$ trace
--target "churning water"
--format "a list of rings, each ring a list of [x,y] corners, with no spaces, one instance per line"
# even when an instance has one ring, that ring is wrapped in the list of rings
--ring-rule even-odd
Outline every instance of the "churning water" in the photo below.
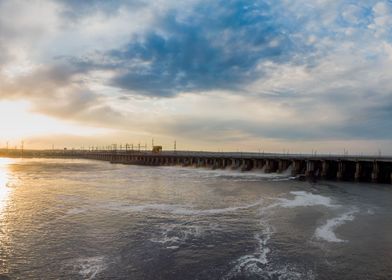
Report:
[[[150,167],[115,165],[105,162],[81,160],[49,160],[29,159],[20,160],[0,159],[0,279],[297,279],[392,279],[392,186],[339,183],[311,183],[292,180],[287,174],[280,175],[251,172],[244,173],[227,170],[213,170],[175,167]]]

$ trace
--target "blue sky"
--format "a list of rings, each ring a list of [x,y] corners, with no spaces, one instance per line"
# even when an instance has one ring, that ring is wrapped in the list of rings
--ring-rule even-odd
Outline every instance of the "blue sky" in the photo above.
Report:
[[[20,125],[18,134],[2,137],[1,141],[18,141],[22,138],[33,147],[45,146],[52,142],[59,146],[100,145],[117,142],[150,143],[152,136],[169,149],[176,138],[184,149],[235,150],[287,150],[309,152],[313,149],[322,152],[340,152],[344,149],[351,149],[353,153],[376,153],[379,149],[392,154],[392,2],[387,0],[374,1],[322,0],[207,1],[203,0],[177,1],[167,0],[93,1],[57,0],[37,1],[1,0],[0,5],[0,103],[18,108],[28,115],[41,117],[40,122],[30,123],[29,127],[41,127],[50,123],[59,129],[38,130],[24,135],[25,126]],[[18,123],[29,123],[21,119]]]

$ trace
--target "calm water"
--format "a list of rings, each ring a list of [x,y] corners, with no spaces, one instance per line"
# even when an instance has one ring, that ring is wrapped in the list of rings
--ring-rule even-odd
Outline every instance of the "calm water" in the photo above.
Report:
[[[359,184],[297,182],[287,177],[253,172],[249,173],[173,167],[149,167],[114,165],[105,162],[81,160],[20,160],[0,159],[0,275],[0,279],[293,279],[392,279],[392,187]]]

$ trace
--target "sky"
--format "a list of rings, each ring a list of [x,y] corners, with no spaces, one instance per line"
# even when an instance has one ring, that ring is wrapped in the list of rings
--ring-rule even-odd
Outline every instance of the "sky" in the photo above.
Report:
[[[151,146],[151,138],[165,149],[172,149],[175,139],[179,150],[247,151],[319,153],[392,154],[392,0],[386,0],[289,0],[190,0],[186,1],[160,0],[149,1],[143,0],[0,0],[0,146],[20,146],[23,140],[25,148],[50,148],[104,146],[129,143]]]

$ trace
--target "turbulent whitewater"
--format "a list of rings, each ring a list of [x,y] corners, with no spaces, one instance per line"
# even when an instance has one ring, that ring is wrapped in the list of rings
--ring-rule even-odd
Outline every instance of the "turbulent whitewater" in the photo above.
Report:
[[[388,186],[343,183],[301,182],[290,177],[290,172],[279,174],[265,174],[263,170],[246,172],[175,167],[149,167],[120,165],[97,161],[80,160],[30,159],[18,160],[0,159],[0,279],[206,279],[392,279],[392,188]]]

